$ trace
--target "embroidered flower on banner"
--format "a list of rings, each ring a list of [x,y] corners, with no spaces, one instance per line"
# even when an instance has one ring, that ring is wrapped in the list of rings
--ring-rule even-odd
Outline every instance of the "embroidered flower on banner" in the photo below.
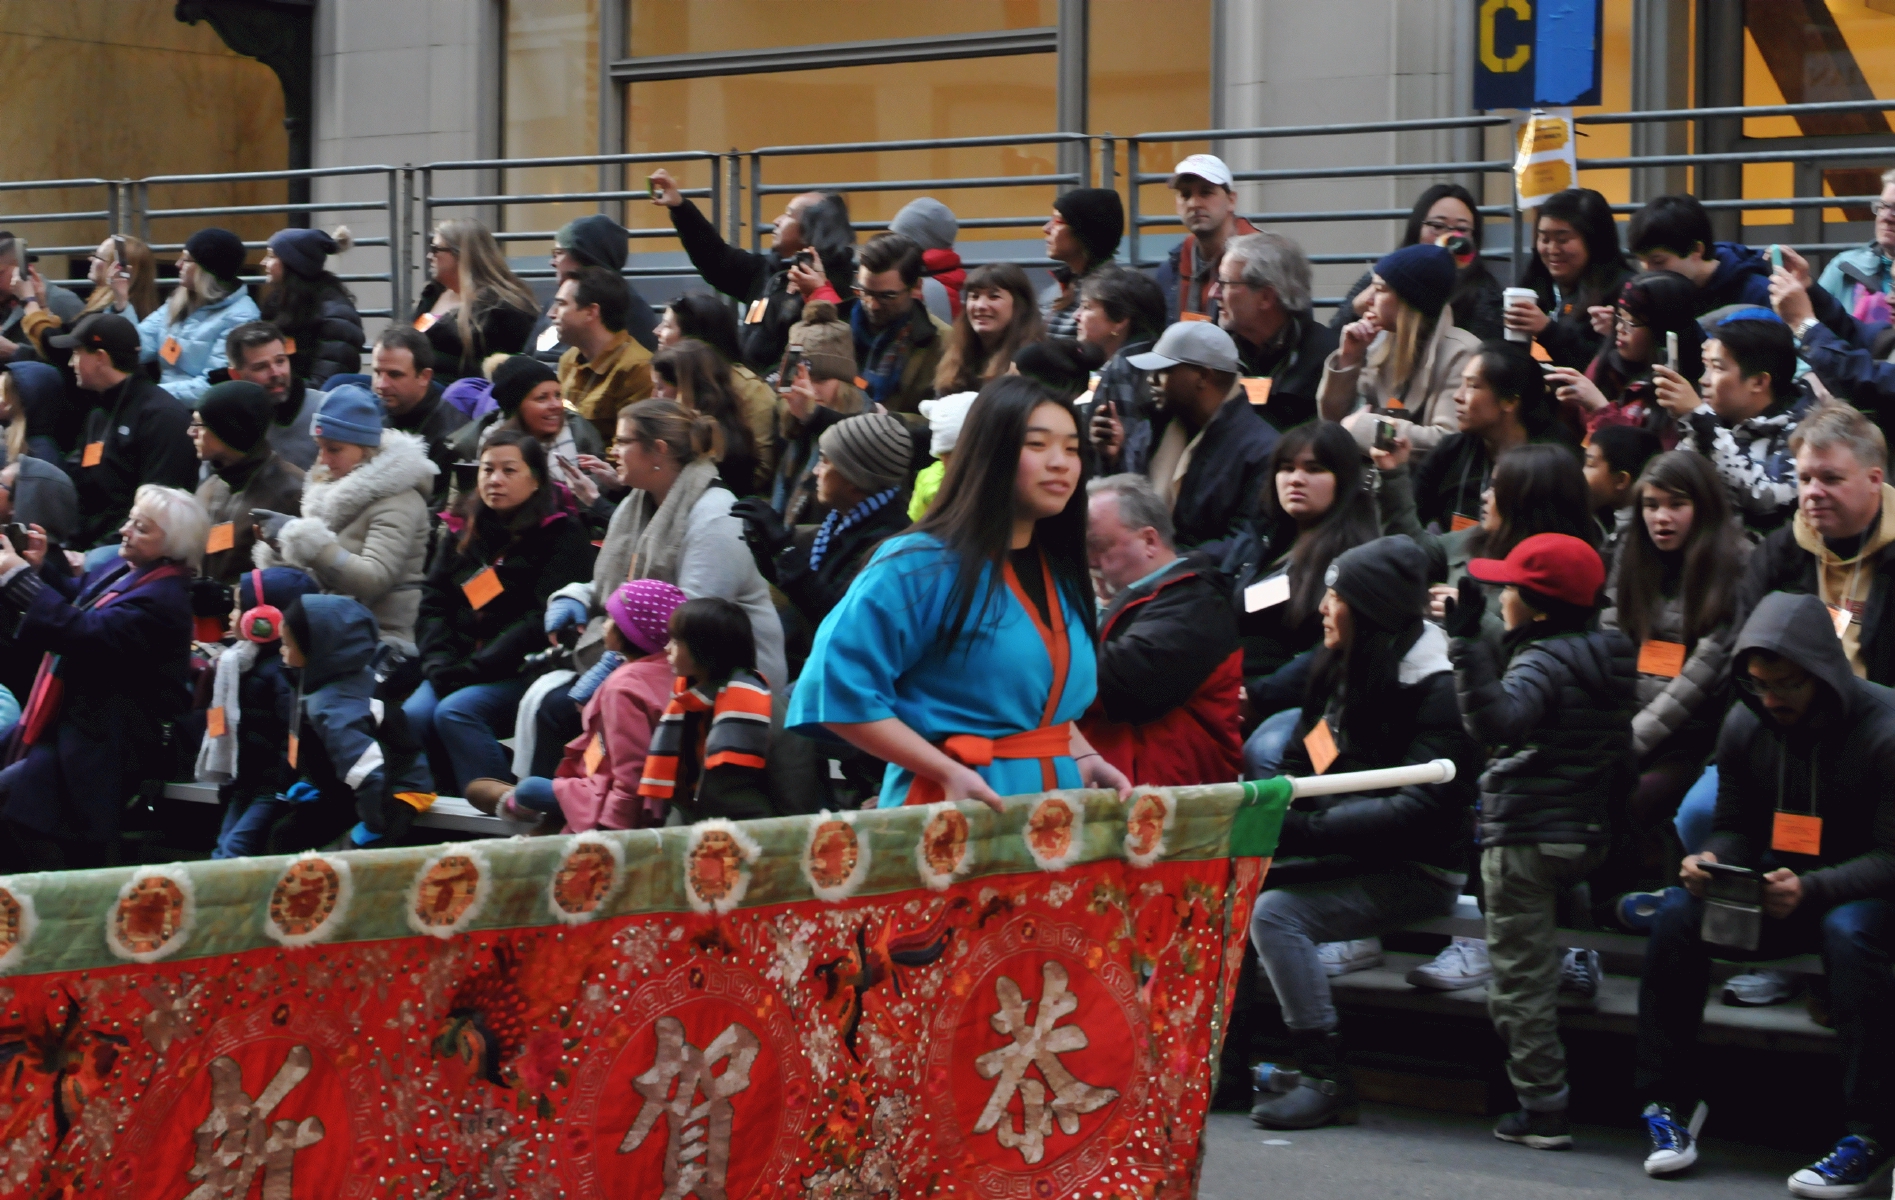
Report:
[[[549,881],[548,900],[553,916],[567,925],[579,925],[596,918],[623,881],[624,851],[617,839],[595,832],[585,832],[574,837]]]
[[[466,929],[478,916],[492,890],[492,872],[485,857],[479,850],[464,845],[449,848],[425,861],[418,871],[408,893],[405,914],[408,925],[416,932],[442,938],[448,938]]]
[[[290,863],[272,889],[263,925],[264,933],[282,945],[294,948],[330,939],[338,931],[347,914],[352,894],[351,867],[346,860],[309,851]]]
[[[858,889],[868,873],[870,862],[870,847],[857,831],[851,814],[834,814],[824,810],[811,821],[801,860],[802,871],[812,890],[819,899],[833,903],[845,900]]]
[[[967,816],[954,804],[939,802],[927,807],[928,816],[915,850],[918,873],[926,886],[935,891],[944,890],[969,870],[973,860],[970,841],[970,826]]]
[[[1127,816],[1124,850],[1127,861],[1136,868],[1148,868],[1161,859],[1167,851],[1166,837],[1175,822],[1176,802],[1171,797],[1156,791],[1142,791],[1134,794]]]
[[[700,822],[693,826],[686,844],[684,882],[686,895],[694,911],[701,913],[727,913],[740,905],[751,877],[749,866],[762,854],[759,844],[732,821],[718,818]]]
[[[20,965],[37,928],[37,915],[32,896],[10,879],[0,879],[0,975]]]
[[[1055,871],[1063,869],[1077,860],[1083,847],[1084,810],[1080,804],[1060,794],[1049,794],[1033,805],[1022,833],[1027,848],[1035,863],[1044,870]]]
[[[139,867],[119,890],[116,902],[108,912],[106,922],[106,941],[113,954],[130,961],[144,963],[159,961],[178,950],[188,938],[194,919],[194,895],[191,880],[180,863],[165,867]]]

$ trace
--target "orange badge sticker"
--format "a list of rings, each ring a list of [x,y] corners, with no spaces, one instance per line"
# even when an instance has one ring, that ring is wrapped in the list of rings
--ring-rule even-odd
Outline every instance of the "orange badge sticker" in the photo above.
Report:
[[[102,440],[86,444],[83,451],[81,465],[87,468],[99,465],[102,460],[104,444]]]
[[[1209,315],[1203,313],[1187,311],[1182,311],[1179,315],[1180,321],[1186,321],[1199,322],[1212,320]]]
[[[209,532],[204,553],[211,554],[232,550],[234,546],[234,525],[229,521],[212,526]]]
[[[1333,765],[1339,753],[1325,717],[1316,724],[1304,738],[1304,744],[1316,773],[1323,774]]]
[[[1474,526],[1478,523],[1476,519],[1459,513],[1453,513],[1451,517],[1450,526],[1451,532],[1457,532]]]
[[[298,761],[300,738],[293,733],[288,736],[286,756],[287,763],[292,768],[296,768]]]
[[[434,313],[425,313],[415,318],[413,325],[416,330],[426,332],[437,322],[438,318]]]
[[[1641,645],[1636,669],[1642,674],[1656,675],[1674,679],[1681,673],[1686,657],[1686,647],[1681,643],[1651,639]]]
[[[1782,852],[1814,856],[1820,853],[1823,820],[1820,816],[1779,811],[1774,814],[1772,849]]]
[[[284,349],[286,354],[293,355],[297,352],[297,344],[293,337],[284,336],[283,341]]]
[[[462,584],[462,589],[473,609],[479,610],[501,594],[504,589],[493,567],[485,567],[477,574]]]
[[[161,345],[159,353],[164,362],[169,365],[175,365],[180,359],[182,352],[182,348],[179,342],[173,337],[167,337]]]
[[[767,307],[767,300],[762,298],[753,301],[746,310],[745,319],[745,324],[755,324],[762,321]]]
[[[207,735],[214,738],[225,736],[227,729],[224,709],[219,706],[208,708],[207,713],[207,722],[206,729]]]
[[[595,734],[584,753],[583,762],[585,772],[589,775],[597,773],[605,755],[605,747],[603,741],[602,734]]]
[[[1272,380],[1268,378],[1244,378],[1242,382],[1248,401],[1254,406],[1261,406],[1267,403],[1271,390]]]
[[[1848,629],[1854,618],[1850,610],[1845,606],[1828,605],[1828,609],[1836,635],[1840,638],[1845,637]]]

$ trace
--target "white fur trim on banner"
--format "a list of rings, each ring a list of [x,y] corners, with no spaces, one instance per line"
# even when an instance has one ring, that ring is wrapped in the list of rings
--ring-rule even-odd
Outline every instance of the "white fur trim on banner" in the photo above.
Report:
[[[854,814],[845,812],[838,814],[823,810],[810,820],[801,859],[801,869],[814,894],[824,901],[834,903],[847,900],[861,885],[870,869],[871,854],[867,840],[856,827]]]
[[[1168,795],[1154,790],[1135,790],[1126,811],[1126,831],[1123,844],[1126,859],[1131,866],[1141,869],[1151,867],[1167,854],[1167,837],[1175,822],[1176,801]]]
[[[551,914],[562,923],[576,926],[593,920],[604,912],[608,903],[624,881],[625,852],[620,839],[589,830],[573,837],[548,881],[547,898]]]
[[[192,882],[183,864],[139,867],[118,891],[117,898],[105,915],[105,936],[108,947],[118,957],[137,963],[152,963],[171,955],[186,942],[194,925],[194,892]]]
[[[1066,793],[1051,793],[1032,804],[1021,836],[1034,861],[1041,869],[1051,871],[1061,870],[1078,860],[1083,850],[1084,804]]]
[[[930,890],[942,891],[969,871],[974,858],[969,819],[956,804],[943,801],[928,805],[926,821],[915,845],[915,859],[920,879]]]
[[[727,913],[741,904],[751,877],[750,865],[762,854],[759,844],[735,823],[725,819],[712,818],[691,826],[685,849],[683,886],[686,896],[694,911],[701,913]]]
[[[417,871],[405,897],[404,914],[409,927],[420,933],[446,939],[463,931],[478,917],[493,889],[492,869],[484,854],[469,842],[448,846],[424,862]]]
[[[0,878],[0,975],[17,968],[22,961],[37,929],[38,919],[32,895],[24,891],[12,879]]]
[[[346,859],[308,850],[290,862],[274,885],[262,919],[264,934],[289,949],[331,940],[346,919],[353,896],[351,866]]]

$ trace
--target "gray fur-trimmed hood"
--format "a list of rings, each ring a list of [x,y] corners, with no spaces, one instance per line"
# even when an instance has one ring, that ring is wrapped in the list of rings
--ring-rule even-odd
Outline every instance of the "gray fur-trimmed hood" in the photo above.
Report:
[[[319,462],[310,469],[302,498],[302,516],[318,520],[331,531],[342,530],[373,504],[413,488],[427,501],[431,500],[438,467],[429,459],[425,442],[419,435],[385,428],[379,453],[340,480],[332,480],[327,469]]]

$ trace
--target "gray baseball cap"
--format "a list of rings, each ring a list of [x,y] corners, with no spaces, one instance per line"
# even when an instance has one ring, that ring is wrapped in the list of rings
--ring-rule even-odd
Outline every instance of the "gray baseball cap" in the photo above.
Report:
[[[1179,321],[1168,327],[1150,352],[1128,357],[1129,364],[1140,371],[1165,370],[1182,363],[1231,374],[1242,373],[1237,350],[1232,337],[1216,323],[1201,321]]]

